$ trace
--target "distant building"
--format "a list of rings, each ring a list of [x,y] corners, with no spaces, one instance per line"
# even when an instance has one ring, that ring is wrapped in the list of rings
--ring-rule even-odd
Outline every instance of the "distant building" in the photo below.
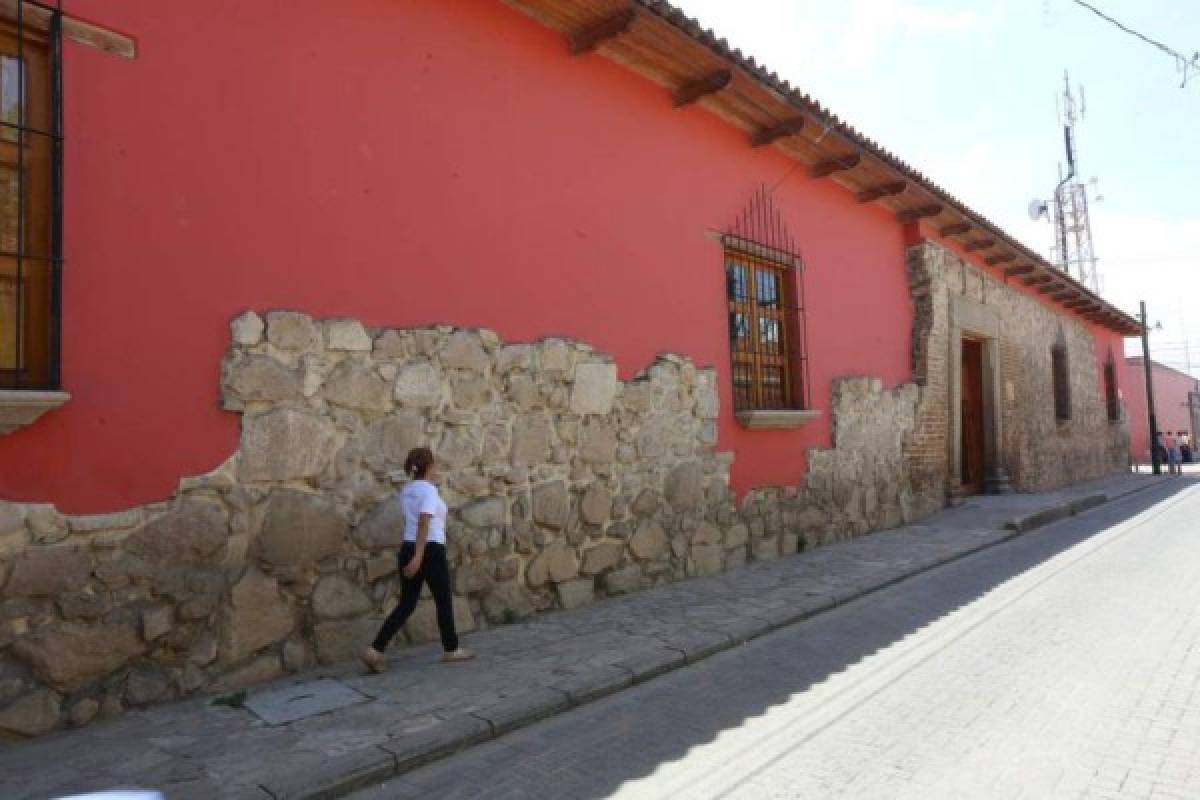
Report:
[[[1153,387],[1159,431],[1187,432],[1190,440],[1194,441],[1199,426],[1197,418],[1200,414],[1200,381],[1185,373],[1152,360]],[[1129,418],[1131,455],[1135,461],[1145,463],[1150,461],[1149,439],[1149,423],[1147,415],[1143,357],[1127,357],[1128,390],[1125,397]]]

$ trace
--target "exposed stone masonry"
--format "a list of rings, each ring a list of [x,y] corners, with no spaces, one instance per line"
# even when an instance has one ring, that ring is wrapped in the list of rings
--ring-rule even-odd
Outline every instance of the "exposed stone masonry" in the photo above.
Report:
[[[732,454],[715,452],[718,397],[715,371],[666,354],[632,380],[621,382],[610,358],[580,343],[555,338],[527,344],[504,343],[492,332],[449,327],[371,330],[352,319],[317,320],[295,311],[247,312],[231,322],[232,346],[220,367],[223,405],[242,415],[241,443],[231,459],[209,474],[184,479],[169,501],[110,514],[67,517],[49,505],[0,503],[0,735],[32,735],[201,691],[224,691],[355,655],[395,600],[401,523],[394,482],[410,447],[429,444],[438,455],[442,492],[451,510],[448,527],[457,623],[462,631],[514,621],[542,610],[583,606],[598,598],[719,571],[911,521],[942,507],[947,489],[947,308],[957,270],[933,249],[908,257],[914,296],[914,382],[890,390],[868,377],[835,381],[831,407],[834,448],[808,451],[806,476],[796,486],[757,489],[735,504],[728,477]],[[1049,355],[1014,343],[1002,359],[1012,389],[1004,423],[1009,467],[1020,486],[1042,486],[1048,474],[1074,480],[1104,471],[1120,448],[1119,431],[1095,427],[1105,409],[1096,387],[1087,385],[1090,338],[1066,321],[1079,434],[1037,422],[1022,426],[1015,411],[1047,391]],[[404,632],[411,643],[437,639],[432,602],[425,598]],[[1021,299],[1004,311],[1049,326],[1060,318],[1028,310]],[[1037,437],[1059,437],[1039,452],[1030,451]]]
[[[541,609],[578,607],[600,597],[721,570],[900,521],[905,493],[887,478],[896,461],[856,454],[812,453],[812,489],[756,492],[737,510],[728,483],[729,455],[714,452],[718,406],[715,371],[664,355],[635,380],[620,382],[612,360],[580,343],[551,338],[534,344],[504,344],[491,332],[451,329],[369,330],[353,319],[318,320],[290,311],[240,315],[231,325],[233,345],[220,371],[224,407],[243,414],[241,445],[235,455],[211,474],[184,479],[170,501],[112,514],[68,517],[45,505],[0,504],[0,730],[27,736],[198,691],[239,687],[312,665],[350,659],[372,633],[395,598],[401,521],[393,482],[410,447],[429,443],[437,454],[448,504],[456,615],[461,630],[517,620]],[[884,395],[877,383],[863,380],[841,383],[835,403],[840,437],[868,438],[856,421],[891,427],[892,411],[870,412]],[[426,598],[405,630],[410,642],[437,638],[432,603]],[[868,471],[876,487],[850,486]],[[904,390],[894,402],[910,406],[912,390]]]
[[[913,333],[914,375],[923,381],[926,394],[907,458],[911,477],[919,496],[929,497],[937,483],[951,490],[957,482],[950,469],[951,429],[946,411],[950,406],[951,300],[959,297],[990,310],[1002,323],[998,338],[1001,424],[1000,460],[1015,488],[1024,491],[1042,491],[1120,471],[1128,465],[1128,427],[1126,421],[1109,422],[1094,337],[1080,318],[1058,312],[931,242],[909,248],[907,266],[914,310]],[[1061,333],[1067,344],[1072,418],[1064,422],[1055,419],[1051,349]]]

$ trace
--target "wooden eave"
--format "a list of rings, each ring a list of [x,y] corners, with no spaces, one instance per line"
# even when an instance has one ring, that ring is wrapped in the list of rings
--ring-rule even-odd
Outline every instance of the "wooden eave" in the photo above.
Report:
[[[1026,274],[1033,272],[1037,268],[1031,264],[1020,264],[1014,266],[1006,267],[1004,270],[1005,279],[1019,275]]]
[[[1019,259],[1035,266],[1038,271],[1051,271],[1064,288],[1075,289],[1115,314],[1111,328],[1118,331],[1138,324],[1069,277],[1057,272],[1047,261],[900,160],[820,106],[812,99],[708,31],[670,4],[659,0],[503,0],[506,4],[564,35],[564,56],[584,40],[588,50],[623,65],[664,88],[664,102],[679,102],[682,91],[688,102],[678,113],[692,113],[691,106],[704,108],[745,133],[747,146],[771,146],[803,165],[811,179],[833,181],[856,195],[892,213],[901,224],[916,225],[947,238],[971,236],[972,241],[992,240],[1005,250],[997,264]],[[880,192],[903,183],[902,191]],[[717,80],[728,70],[729,81]]]

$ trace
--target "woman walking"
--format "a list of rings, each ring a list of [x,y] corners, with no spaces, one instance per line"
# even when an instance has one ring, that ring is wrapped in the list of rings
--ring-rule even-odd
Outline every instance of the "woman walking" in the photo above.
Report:
[[[386,619],[372,645],[363,652],[362,660],[369,670],[377,673],[386,670],[387,662],[384,653],[389,643],[416,608],[423,582],[428,585],[435,601],[438,626],[444,651],[442,661],[464,661],[475,657],[472,652],[459,646],[454,620],[445,531],[447,508],[436,487],[436,465],[430,448],[413,448],[406,457],[404,468],[409,480],[400,493],[399,499],[404,513],[403,543],[398,558],[401,575],[401,596],[398,606]]]

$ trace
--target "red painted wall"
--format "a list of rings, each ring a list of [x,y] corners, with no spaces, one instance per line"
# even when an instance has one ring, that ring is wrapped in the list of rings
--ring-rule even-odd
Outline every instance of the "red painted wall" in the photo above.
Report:
[[[1152,361],[1152,376],[1157,424],[1160,431],[1188,432],[1194,442],[1197,432],[1192,427],[1188,404],[1188,393],[1197,390],[1197,381],[1186,374]],[[1143,359],[1138,356],[1127,359],[1127,372],[1131,382],[1125,396],[1130,420],[1131,453],[1138,463],[1150,463],[1149,430]]]
[[[245,309],[293,308],[318,316],[349,315],[379,327],[444,323],[492,328],[508,341],[555,334],[576,337],[613,354],[625,379],[668,350],[719,369],[722,407],[718,447],[735,452],[734,488],[794,482],[803,474],[805,448],[829,445],[830,384],[838,376],[872,375],[893,386],[909,378],[910,314],[901,229],[884,210],[860,204],[832,182],[809,180],[776,151],[747,147],[744,135],[698,107],[673,110],[665,90],[597,56],[569,59],[562,37],[493,1],[343,0],[334,14],[325,1],[178,3],[166,14],[157,0],[70,0],[66,9],[137,36],[140,56],[133,63],[69,43],[66,47],[66,253],[63,376],[74,399],[30,428],[0,439],[0,498],[56,502],[69,512],[103,511],[164,498],[183,476],[209,470],[237,446],[239,417],[218,408],[218,362],[228,343],[228,321]],[[746,432],[733,421],[721,251],[705,231],[727,227],[761,183],[774,184],[786,175],[775,196],[805,253],[813,404],[827,415],[797,432]]]

